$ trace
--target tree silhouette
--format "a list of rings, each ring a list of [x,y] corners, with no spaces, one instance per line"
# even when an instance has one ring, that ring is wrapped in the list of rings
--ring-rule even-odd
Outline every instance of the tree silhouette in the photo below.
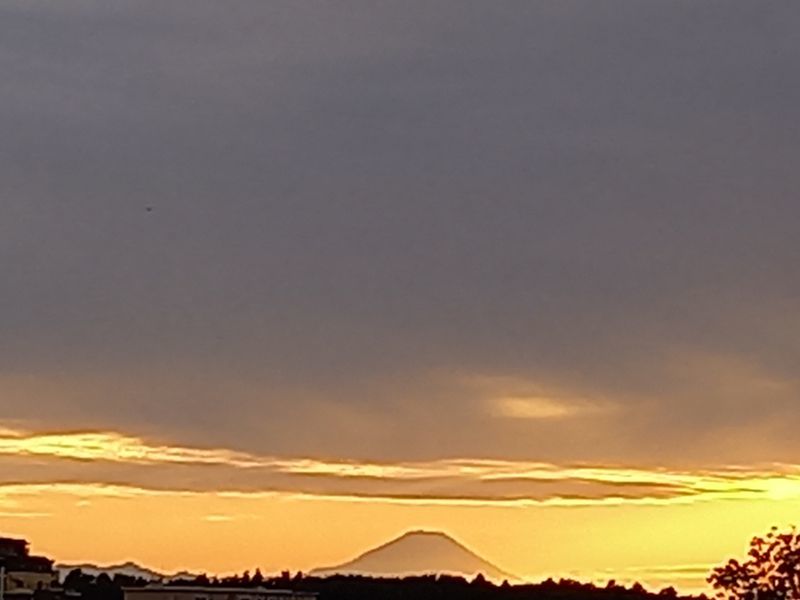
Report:
[[[709,600],[704,596],[685,596],[670,587],[655,594],[637,583],[628,587],[612,582],[603,587],[570,579],[549,580],[539,583],[511,583],[504,581],[501,586],[479,574],[470,580],[462,576],[433,574],[398,577],[371,577],[363,575],[334,575],[327,577],[318,577],[285,571],[278,576],[264,576],[258,569],[247,576],[236,574],[218,578],[201,575],[162,582],[165,587],[189,587],[193,586],[217,588],[245,587],[253,589],[261,587],[269,589],[281,588],[318,594],[318,600],[454,600]],[[118,574],[112,579],[103,574],[96,576],[76,570],[65,576],[64,594],[51,590],[41,590],[35,593],[31,600],[124,600],[124,588],[146,587],[149,582],[142,578],[135,578]],[[247,596],[271,597],[267,591],[260,590]],[[225,596],[231,595],[229,590],[220,590]]]
[[[725,600],[800,600],[800,533],[794,526],[787,532],[781,534],[775,526],[763,537],[754,537],[751,541],[747,560],[743,562],[732,559],[726,564],[713,570],[708,580],[717,592],[717,596]]]
[[[63,584],[64,589],[75,591],[80,591],[85,583],[84,575],[80,569],[73,569],[65,576]]]

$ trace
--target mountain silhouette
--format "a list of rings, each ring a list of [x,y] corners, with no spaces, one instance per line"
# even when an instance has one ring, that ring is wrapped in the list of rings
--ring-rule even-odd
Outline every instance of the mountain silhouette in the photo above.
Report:
[[[324,576],[336,574],[349,574],[379,577],[397,577],[426,574],[440,574],[459,575],[470,578],[480,573],[488,579],[497,581],[519,579],[484,559],[445,533],[433,531],[410,531],[391,541],[368,551],[350,561],[336,566],[313,569],[310,574],[314,576]]]
[[[151,581],[168,581],[176,579],[194,579],[197,575],[186,572],[182,572],[174,574],[163,574],[130,561],[122,564],[102,566],[94,564],[57,564],[55,568],[58,570],[59,574],[62,579],[71,571],[75,569],[80,569],[83,573],[95,576],[104,573],[113,578],[116,574],[127,576],[140,578]]]

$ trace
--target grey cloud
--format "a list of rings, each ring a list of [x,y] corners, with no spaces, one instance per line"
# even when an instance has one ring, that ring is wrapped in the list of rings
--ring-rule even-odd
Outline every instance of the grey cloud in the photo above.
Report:
[[[239,3],[7,2],[0,11],[0,268],[0,373],[4,373],[0,412],[44,426],[115,426],[198,442],[204,440],[272,452],[396,457],[468,454],[681,461],[696,457],[784,459],[795,454],[797,337],[798,177],[800,82],[797,76],[799,10],[790,2],[607,2],[516,3]],[[440,374],[461,372],[513,377],[583,397],[609,399],[623,407],[611,418],[543,426],[488,419],[482,394]],[[771,436],[772,443],[730,448],[720,440],[729,432],[745,430]],[[741,372],[778,383],[773,387],[743,382]]]

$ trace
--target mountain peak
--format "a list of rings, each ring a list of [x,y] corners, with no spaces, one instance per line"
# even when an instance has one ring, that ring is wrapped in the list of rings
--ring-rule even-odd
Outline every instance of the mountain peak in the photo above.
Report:
[[[427,574],[446,574],[472,577],[480,573],[490,579],[499,580],[516,578],[487,561],[445,532],[432,530],[410,530],[385,543],[365,552],[354,559],[340,565],[312,570],[311,575],[354,574],[371,576],[394,577]]]
[[[411,538],[436,538],[451,541],[457,543],[455,539],[444,531],[432,530],[418,529],[420,530],[410,530],[405,532],[392,540],[389,543]]]

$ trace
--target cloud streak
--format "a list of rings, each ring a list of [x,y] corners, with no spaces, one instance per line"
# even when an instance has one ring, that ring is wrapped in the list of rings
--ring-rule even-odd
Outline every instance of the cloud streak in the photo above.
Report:
[[[543,397],[504,397],[490,400],[490,411],[493,415],[507,418],[540,420],[562,419],[591,416],[612,410],[612,406],[576,401],[572,401]]]
[[[150,490],[154,493],[181,491],[187,493],[280,494],[360,501],[390,502],[404,504],[527,506],[578,506],[601,505],[682,504],[717,500],[760,499],[779,500],[800,498],[800,466],[787,464],[765,465],[761,468],[728,466],[698,470],[592,465],[562,465],[537,462],[465,458],[418,462],[385,463],[262,456],[225,449],[207,449],[149,443],[143,439],[114,432],[76,432],[37,434],[15,431],[0,437],[0,468],[8,460],[15,470],[27,471],[31,479],[15,485],[84,485],[98,493]],[[22,489],[13,486],[4,488],[7,492]]]

